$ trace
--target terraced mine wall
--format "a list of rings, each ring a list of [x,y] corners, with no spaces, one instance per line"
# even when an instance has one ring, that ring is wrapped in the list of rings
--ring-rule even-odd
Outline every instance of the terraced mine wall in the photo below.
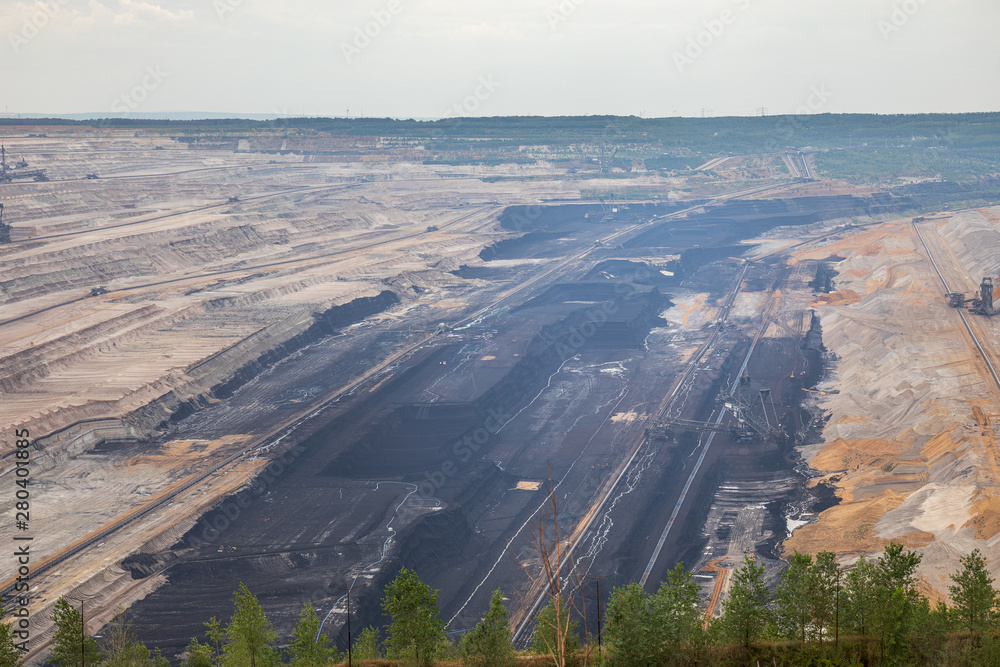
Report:
[[[384,311],[399,303],[399,297],[394,292],[386,290],[373,297],[362,297],[315,314],[302,314],[267,328],[229,348],[187,369],[186,374],[192,378],[194,386],[172,391],[127,417],[126,421],[136,428],[150,433],[160,430],[170,422],[176,422],[208,404],[213,399],[228,397],[247,381],[279,361],[308,345],[334,334],[339,329],[361,321],[367,317]]]
[[[392,290],[384,290],[376,296],[359,298],[342,305],[334,306],[316,315],[314,323],[306,330],[238,369],[230,379],[212,388],[212,395],[216,398],[227,398],[247,381],[283,358],[310,344],[337,333],[341,329],[359,322],[373,315],[383,312],[400,303],[399,297]]]
[[[911,205],[916,211],[955,202],[977,203],[982,202],[995,202],[1000,200],[1000,176],[983,176],[975,180],[967,182],[939,181],[918,183],[892,188],[890,192],[892,196],[902,200],[902,205]]]
[[[397,305],[401,301],[394,292],[386,290],[375,296],[359,298],[314,314],[303,313],[271,326],[231,347],[187,369],[185,373],[187,380],[146,405],[122,418],[85,419],[38,439],[35,444],[37,454],[33,463],[40,470],[46,470],[59,463],[105,443],[137,442],[152,437],[172,422],[176,422],[218,399],[228,397],[248,380],[300,349],[335,334],[338,330]],[[6,377],[5,383],[19,384],[46,375],[45,363],[47,347],[53,347],[53,355],[58,351],[60,340],[47,345],[36,347],[31,355],[13,355],[4,359],[5,364],[17,364],[21,356],[35,364],[19,373],[13,372]]]

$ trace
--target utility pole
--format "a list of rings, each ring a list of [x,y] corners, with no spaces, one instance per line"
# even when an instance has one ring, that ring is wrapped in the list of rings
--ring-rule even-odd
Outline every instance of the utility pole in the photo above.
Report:
[[[601,609],[600,577],[599,573],[596,579],[597,585],[598,615],[597,613],[598,636],[598,648],[599,662],[602,658],[602,640]]]
[[[602,578],[598,568],[597,575],[584,575],[584,579],[592,579],[596,581],[597,591],[597,619],[598,641],[598,651],[599,661],[602,657],[602,623],[601,619],[602,615],[601,610],[601,600],[600,583],[603,578],[617,575],[617,572]]]
[[[84,609],[84,600],[80,600],[81,609],[80,614],[81,612],[81,667],[85,667],[85,632]]]
[[[839,601],[841,588],[840,581],[843,570],[842,571],[838,565],[837,570],[835,608],[835,648],[839,646],[839,611],[840,605]]]
[[[351,619],[351,612],[350,593],[354,584],[352,581],[352,585],[348,587],[334,586],[329,587],[339,590],[346,591],[347,607],[347,617],[348,645],[348,667],[352,667],[352,653],[353,649],[352,642]],[[322,623],[320,629],[317,633],[316,637],[317,641],[322,630]]]

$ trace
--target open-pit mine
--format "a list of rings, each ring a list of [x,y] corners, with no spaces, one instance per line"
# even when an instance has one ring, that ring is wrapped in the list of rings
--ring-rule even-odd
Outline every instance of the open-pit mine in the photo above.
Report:
[[[404,565],[440,591],[442,617],[454,633],[475,625],[496,588],[511,598],[517,642],[526,641],[541,595],[524,572],[539,561],[531,535],[554,493],[566,560],[610,589],[637,580],[652,592],[680,560],[702,583],[707,616],[718,612],[731,570],[751,553],[774,573],[790,551],[834,550],[845,564],[896,540],[925,554],[920,567],[927,591],[942,597],[960,556],[978,546],[997,575],[1000,525],[1000,329],[980,285],[1000,273],[1000,184],[987,180],[973,193],[935,180],[898,187],[862,186],[824,176],[813,152],[689,155],[690,168],[670,172],[604,160],[601,144],[562,146],[573,160],[524,144],[494,158],[443,153],[419,137],[277,128],[105,127],[81,124],[0,126],[5,164],[0,182],[0,444],[0,544],[31,538],[31,661],[40,662],[51,635],[50,607],[61,596],[86,602],[87,631],[97,632],[121,606],[130,606],[139,636],[176,658],[211,616],[226,617],[237,584],[247,583],[284,637],[310,601],[342,648],[347,642],[345,589],[350,589],[354,628],[380,624],[382,589]],[[15,490],[25,451],[30,453],[30,520],[18,524]],[[5,604],[18,581],[16,562],[0,558]]]

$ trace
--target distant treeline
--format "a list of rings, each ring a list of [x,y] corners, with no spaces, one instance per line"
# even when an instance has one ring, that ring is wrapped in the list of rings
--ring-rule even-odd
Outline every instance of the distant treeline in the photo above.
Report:
[[[1000,113],[886,115],[870,114],[814,114],[758,117],[648,118],[609,116],[540,117],[536,116],[455,118],[426,121],[379,118],[301,118],[283,117],[270,120],[221,119],[191,120],[164,120],[129,118],[111,118],[96,120],[73,120],[53,118],[0,118],[0,126],[38,126],[55,125],[125,129],[129,128],[219,132],[259,131],[268,129],[313,131],[339,135],[384,136],[440,139],[484,138],[542,144],[591,142],[657,144],[711,152],[769,151],[790,146],[819,148],[898,145],[938,145],[954,148],[1000,146]]]
[[[720,617],[711,617],[700,605],[700,587],[679,563],[652,596],[636,583],[614,589],[603,612],[600,636],[579,627],[581,598],[559,585],[550,591],[548,604],[536,615],[528,652],[515,651],[504,596],[496,590],[481,623],[459,635],[447,634],[437,606],[438,593],[405,567],[386,588],[382,606],[389,623],[383,628],[368,627],[353,638],[350,660],[428,666],[437,663],[459,663],[464,667],[513,667],[519,662],[538,664],[537,655],[554,667],[638,667],[704,665],[842,666],[855,665],[1000,665],[998,595],[979,550],[961,559],[962,568],[950,578],[951,607],[940,601],[933,605],[918,589],[916,571],[922,556],[892,542],[876,560],[862,559],[848,570],[839,566],[833,553],[821,552],[814,557],[796,553],[774,582],[768,581],[764,566],[747,557],[732,576]],[[344,662],[347,657],[330,646],[313,606],[306,603],[291,638],[282,642],[255,597],[242,583],[234,596],[234,613],[225,625],[213,617],[206,625],[205,637],[192,639],[183,662],[186,667],[324,667]],[[124,611],[105,630],[100,643],[83,634],[81,614],[65,598],[55,604],[51,661],[59,667],[86,665],[109,667],[162,667],[170,663],[156,651],[152,653],[135,635]],[[0,625],[0,667],[20,665],[16,633],[9,625]]]

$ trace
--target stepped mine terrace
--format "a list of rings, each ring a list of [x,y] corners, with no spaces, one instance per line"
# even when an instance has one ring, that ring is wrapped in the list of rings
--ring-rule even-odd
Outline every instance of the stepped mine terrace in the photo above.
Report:
[[[474,625],[497,587],[516,600],[518,640],[525,640],[538,598],[523,570],[538,562],[529,534],[545,510],[551,478],[566,550],[584,573],[603,577],[602,591],[636,580],[652,590],[679,559],[697,571],[711,613],[735,564],[751,553],[776,572],[787,550],[835,549],[846,563],[895,539],[923,551],[926,586],[939,594],[967,546],[991,553],[999,525],[994,420],[998,399],[995,319],[949,307],[946,292],[973,293],[982,277],[997,275],[998,209],[929,210],[943,195],[918,188],[895,194],[834,183],[717,170],[714,178],[646,176],[631,183],[650,192],[609,206],[548,165],[444,166],[396,159],[322,161],[241,141],[238,149],[186,144],[153,132],[99,138],[80,132],[4,140],[50,179],[0,184],[10,242],[0,245],[0,419],[4,433],[29,429],[32,446],[33,660],[48,641],[47,611],[59,595],[86,600],[94,632],[122,605],[131,605],[140,635],[169,655],[178,655],[210,616],[226,617],[238,582],[247,584],[285,635],[308,600],[321,611],[327,632],[345,643],[343,587],[351,587],[357,627],[380,622],[381,590],[401,566],[411,567],[440,592],[442,615],[456,632]],[[13,442],[5,442],[0,475],[13,480]],[[9,543],[17,528],[4,521],[0,537]],[[2,569],[6,589],[15,572]]]

